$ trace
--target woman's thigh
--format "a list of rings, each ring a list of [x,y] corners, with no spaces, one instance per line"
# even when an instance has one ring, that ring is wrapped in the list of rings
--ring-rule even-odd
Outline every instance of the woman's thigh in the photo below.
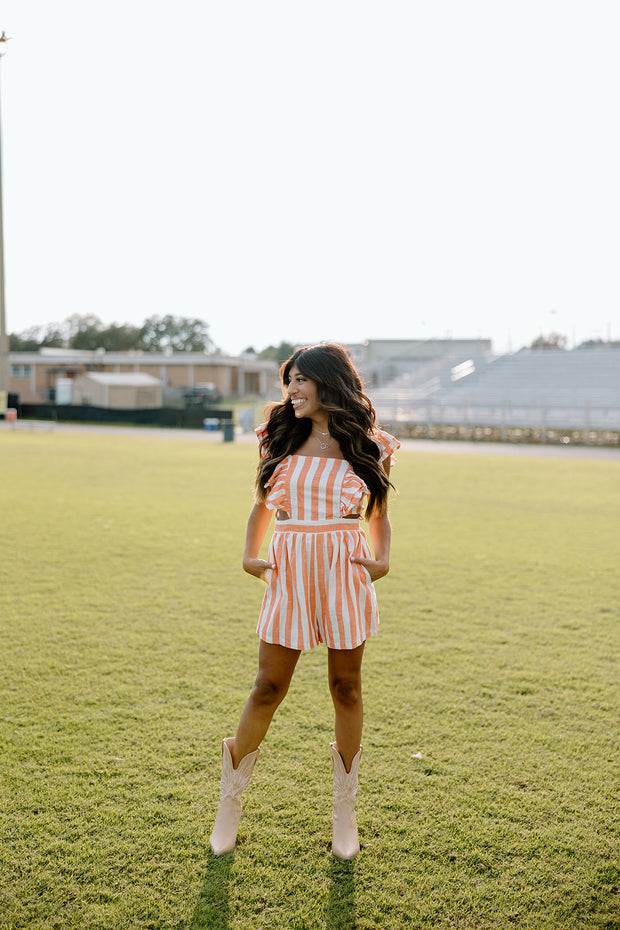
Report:
[[[295,650],[276,644],[267,643],[261,640],[259,648],[259,666],[255,686],[283,693],[287,691],[298,661],[301,650]]]
[[[328,673],[331,692],[340,687],[361,687],[361,671],[365,642],[356,648],[351,650],[328,649]]]

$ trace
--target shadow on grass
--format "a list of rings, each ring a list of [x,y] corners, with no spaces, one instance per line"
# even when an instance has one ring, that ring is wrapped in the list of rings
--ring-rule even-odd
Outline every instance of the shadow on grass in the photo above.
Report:
[[[216,856],[209,852],[208,868],[198,900],[191,920],[187,926],[187,930],[226,930],[229,926],[229,885],[230,875],[234,861],[234,853]]]
[[[330,867],[330,887],[326,918],[326,930],[353,930],[356,924],[355,871],[355,860],[341,860],[333,856]]]

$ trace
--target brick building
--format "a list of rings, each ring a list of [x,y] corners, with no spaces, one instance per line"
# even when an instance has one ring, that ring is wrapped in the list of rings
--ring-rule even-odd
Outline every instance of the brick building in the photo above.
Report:
[[[10,352],[10,393],[18,395],[20,403],[36,403],[53,402],[56,398],[57,383],[74,379],[87,372],[151,375],[165,388],[189,389],[204,383],[213,383],[224,397],[238,397],[251,396],[266,398],[278,392],[278,366],[272,361],[261,360],[249,354],[235,357],[212,353],[181,353],[107,352],[102,349],[91,351],[44,348],[34,352]]]

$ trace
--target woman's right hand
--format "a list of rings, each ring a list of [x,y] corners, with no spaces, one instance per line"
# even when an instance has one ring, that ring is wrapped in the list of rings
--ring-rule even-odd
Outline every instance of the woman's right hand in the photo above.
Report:
[[[275,569],[275,564],[269,562],[263,559],[253,558],[248,558],[244,557],[243,562],[243,567],[244,571],[252,575],[265,583],[267,583],[266,573],[267,569]]]

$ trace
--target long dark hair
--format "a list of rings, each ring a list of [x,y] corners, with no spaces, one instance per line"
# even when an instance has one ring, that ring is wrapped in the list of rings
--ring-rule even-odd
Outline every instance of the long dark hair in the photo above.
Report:
[[[297,349],[279,370],[284,390],[288,387],[291,368],[295,365],[302,375],[316,383],[319,402],[327,413],[329,433],[337,440],[344,457],[370,490],[365,516],[375,513],[382,516],[387,510],[387,496],[391,484],[381,464],[379,447],[371,436],[376,424],[376,415],[370,400],[364,392],[361,379],[347,351],[340,345],[327,343]],[[267,493],[265,487],[278,464],[300,447],[313,431],[311,418],[296,418],[290,399],[287,395],[284,401],[274,404],[268,409],[267,434],[261,442],[261,451],[267,455],[259,463],[256,480],[257,499],[263,502]]]

